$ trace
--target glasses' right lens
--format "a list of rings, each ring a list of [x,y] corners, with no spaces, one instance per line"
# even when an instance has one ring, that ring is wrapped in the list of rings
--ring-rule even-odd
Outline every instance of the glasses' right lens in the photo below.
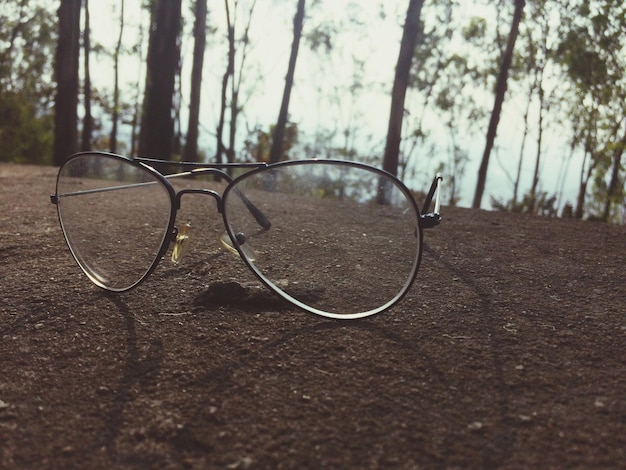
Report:
[[[167,188],[156,175],[145,168],[121,157],[99,154],[86,154],[71,158],[60,170],[57,182],[57,205],[60,222],[67,242],[77,262],[90,279],[99,286],[111,290],[120,291],[128,289],[140,282],[156,263],[169,228],[171,209],[171,197]]]

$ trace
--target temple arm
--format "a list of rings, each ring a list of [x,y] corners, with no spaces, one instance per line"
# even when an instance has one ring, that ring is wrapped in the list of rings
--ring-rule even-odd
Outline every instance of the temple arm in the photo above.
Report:
[[[237,168],[256,168],[268,166],[264,163],[222,164],[212,165],[184,162],[172,162],[160,160],[144,158],[135,158],[134,160],[150,165],[154,163],[171,164],[177,166],[185,166],[195,168],[188,171],[173,174],[163,175],[166,179],[207,174],[215,174],[225,179],[230,183],[232,179],[228,174],[220,170],[222,168],[232,167]],[[50,199],[53,204],[58,204],[60,198],[75,196],[133,188],[157,184],[156,180],[151,182],[132,183],[92,189],[74,191],[66,193],[50,195]],[[239,197],[255,219],[263,229],[268,230],[271,228],[271,223],[267,216],[245,196],[241,190],[234,188],[235,193]]]
[[[423,228],[431,228],[438,225],[441,221],[442,218],[440,214],[440,183],[443,179],[441,175],[437,173],[432,183],[426,198],[422,209],[421,222]],[[433,196],[435,201],[433,212],[428,212],[433,200]]]

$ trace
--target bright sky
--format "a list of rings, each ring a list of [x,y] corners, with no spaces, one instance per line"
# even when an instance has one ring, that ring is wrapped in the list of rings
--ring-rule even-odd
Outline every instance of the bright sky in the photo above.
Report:
[[[320,18],[352,20],[362,23],[363,35],[343,29],[339,42],[324,63],[302,43],[296,71],[296,81],[290,104],[290,119],[299,124],[300,132],[311,138],[316,126],[341,127],[351,123],[359,133],[354,139],[368,154],[377,153],[382,157],[390,104],[390,92],[407,2],[399,0],[323,0],[314,7],[310,0],[304,30]],[[245,138],[246,126],[262,125],[266,130],[277,119],[292,39],[292,23],[296,2],[292,0],[258,0],[250,31],[251,40],[243,94],[250,97],[240,124],[239,140]],[[220,90],[226,51],[224,2],[209,2],[209,24],[219,28],[217,33],[209,38],[206,51],[201,108],[201,132],[200,145],[210,156],[215,148],[213,133],[218,119]],[[489,195],[510,199],[512,190],[505,173],[515,174],[521,144],[523,103],[517,101],[509,94],[500,124],[497,143],[499,151],[492,155],[483,206],[489,208]],[[92,38],[112,51],[117,38],[118,30],[119,0],[90,1]],[[464,137],[470,158],[462,184],[461,205],[469,206],[472,200],[478,168],[485,143],[487,120],[482,133]],[[558,173],[567,144],[563,136],[547,133],[544,151],[551,156],[544,159],[542,188],[552,192],[556,190]],[[425,189],[440,161],[447,161],[447,155],[431,159],[425,156],[413,162],[418,169],[406,184],[414,189]],[[122,87],[126,89],[126,99],[130,100],[135,92],[138,78],[143,86],[145,71],[134,57],[127,57],[123,64]],[[136,40],[140,15],[147,15],[139,9],[140,2],[126,0],[124,43],[130,45]],[[113,72],[109,59],[102,55],[93,64],[92,79],[96,86],[111,90],[113,81]],[[189,76],[193,44],[190,21],[185,27],[187,33],[183,42],[183,113],[188,105],[189,88],[185,77]],[[366,84],[374,84],[371,90],[354,100],[343,89],[338,99],[319,98],[331,96],[337,87],[353,81],[355,76]],[[528,189],[532,176],[536,148],[530,140],[525,158],[521,193]],[[466,19],[473,15],[489,15],[489,9],[478,0],[467,0],[460,15]],[[580,169],[580,162],[572,162],[565,191],[566,199],[573,202],[577,189],[576,176]],[[447,134],[440,128],[441,153],[448,149]],[[191,1],[183,1],[183,14],[191,19]],[[247,14],[247,7],[240,9],[240,32]],[[355,61],[364,63],[362,71],[354,68]],[[411,109],[411,96],[407,102],[408,112],[419,112]],[[250,5],[250,0],[240,0],[241,5]],[[433,115],[432,121],[435,128],[438,117]],[[186,126],[186,119],[183,114],[183,132]],[[384,20],[380,15],[384,4]]]

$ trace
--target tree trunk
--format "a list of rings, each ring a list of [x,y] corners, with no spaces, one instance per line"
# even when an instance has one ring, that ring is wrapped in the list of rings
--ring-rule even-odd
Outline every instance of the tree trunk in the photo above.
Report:
[[[573,138],[570,144],[569,153],[566,158],[564,158],[560,166],[557,179],[557,199],[556,208],[561,207],[563,196],[565,182],[567,178],[567,174],[576,149],[576,144]],[[567,200],[567,204],[571,204]]]
[[[194,38],[193,65],[192,64],[190,97],[188,126],[184,152],[184,160],[196,162],[199,161],[198,154],[199,118],[199,114],[201,94],[202,72],[203,67],[206,41],[207,0],[196,0],[195,9]]]
[[[519,187],[520,183],[521,175],[523,164],[524,153],[529,130],[529,124],[528,120],[530,105],[534,87],[531,87],[528,98],[524,114],[524,128],[518,161],[517,169],[514,184],[512,202],[512,209],[515,210],[518,200]]]
[[[612,203],[619,194],[619,186],[620,188],[619,176],[621,165],[621,161],[624,150],[626,147],[626,133],[625,133],[620,143],[615,148],[613,152],[612,163],[612,173],[607,192],[607,196],[602,216],[603,221],[609,221],[610,213]]]
[[[537,190],[539,183],[539,173],[541,160],[543,139],[544,99],[543,81],[541,75],[538,83],[539,107],[538,129],[537,144],[537,151],[532,183],[530,193],[529,209],[532,213],[536,213],[536,200]]]
[[[174,135],[172,151],[173,154],[178,156],[182,155],[183,150],[182,143],[181,117],[182,95],[182,81],[181,77],[182,71],[182,57],[179,61],[175,76],[175,91],[173,97],[173,107]]]
[[[144,156],[159,158],[170,159],[173,153],[174,135],[173,98],[175,91],[175,81],[180,59],[181,0],[157,0],[153,11],[152,26],[150,30],[147,60],[146,82],[139,148],[139,153]]]
[[[216,135],[216,150],[215,161],[220,165],[223,161],[223,155],[225,148],[223,141],[223,134],[225,122],[225,117],[227,102],[227,94],[229,79],[234,80],[235,39],[235,29],[234,22],[231,22],[231,18],[228,0],[225,0],[225,7],[228,32],[228,46],[229,44],[227,67],[222,79],[220,114]]]
[[[231,82],[231,90],[230,113],[230,121],[229,134],[228,147],[226,152],[227,156],[227,162],[232,164],[235,160],[235,144],[237,125],[239,110],[239,90],[235,82],[234,73]]]
[[[574,217],[577,219],[582,219],[584,212],[584,206],[587,187],[588,182],[598,161],[598,159],[588,151],[586,151],[581,170],[579,189],[576,206],[574,213]],[[589,158],[589,166],[585,172],[585,165]]]
[[[144,26],[143,15],[139,20],[139,30],[136,45],[137,43],[137,54],[140,65],[137,77],[132,119],[131,124],[130,149],[130,155],[133,156],[137,154],[138,146],[138,132],[141,110],[141,98],[142,94],[141,90],[142,78],[142,66],[144,62],[143,54],[144,34]]]
[[[501,66],[497,80],[495,100],[487,133],[486,144],[478,174],[477,184],[472,207],[475,208],[480,208],[485,186],[490,155],[495,139],[503,102],[507,87],[508,72],[511,65],[515,43],[519,32],[519,25],[521,21],[525,0],[515,0],[515,10],[506,48],[502,58]]]
[[[61,0],[58,12],[58,40],[55,65],[55,76],[57,84],[57,90],[55,99],[54,134],[54,146],[53,163],[58,166],[62,165],[69,156],[76,152],[78,141],[77,116],[78,96],[78,86],[79,54],[80,18],[81,0]]]
[[[424,0],[410,0],[405,21],[392,91],[390,114],[383,161],[383,169],[392,174],[397,176],[404,109],[404,106],[411,66],[415,52],[419,32],[421,12]]]
[[[117,153],[117,136],[118,132],[119,110],[119,57],[121,49],[124,27],[124,0],[121,0],[121,8],[119,22],[119,33],[114,54],[114,85],[113,98],[112,121],[112,126],[109,144],[110,152]]]
[[[293,22],[293,27],[294,33],[290,56],[281,106],[277,122],[272,137],[272,145],[270,151],[270,163],[274,163],[280,161],[283,153],[283,144],[288,114],[290,96],[293,86],[295,70],[305,13],[305,0],[298,0],[297,9]]]
[[[91,91],[90,68],[90,55],[91,51],[90,34],[90,27],[89,4],[88,0],[84,0],[84,30],[83,34],[84,66],[84,112],[81,145],[80,147],[81,151],[90,151],[93,128],[93,118],[91,110]]]

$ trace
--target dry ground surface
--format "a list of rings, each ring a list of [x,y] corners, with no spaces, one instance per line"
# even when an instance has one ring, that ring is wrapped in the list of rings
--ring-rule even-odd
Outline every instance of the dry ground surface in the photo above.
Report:
[[[241,261],[221,251],[211,237],[205,237],[210,255],[175,271],[158,268],[151,278],[134,291],[111,296],[95,287],[79,272],[64,242],[49,194],[54,191],[54,168],[0,165],[0,468],[139,468],[618,468],[626,463],[626,273],[626,227],[462,209],[445,209],[443,225],[425,233],[426,243],[419,278],[405,299],[390,311],[361,321],[331,321],[295,310],[264,291],[245,291],[252,278]]]

